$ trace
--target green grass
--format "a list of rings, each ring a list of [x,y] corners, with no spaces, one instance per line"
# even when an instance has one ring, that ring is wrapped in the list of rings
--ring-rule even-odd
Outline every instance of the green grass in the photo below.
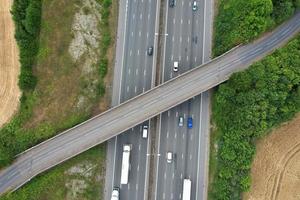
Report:
[[[7,195],[0,198],[2,200],[64,200],[68,199],[77,200],[87,200],[102,199],[102,194],[104,186],[105,158],[106,160],[105,151],[105,145],[101,145],[86,152],[52,169],[47,172],[42,174],[31,181],[23,187],[17,191],[13,193]],[[83,180],[88,186],[76,197],[70,197],[70,188],[65,185],[75,180]],[[93,167],[90,172],[92,176],[86,177],[81,174],[71,174],[65,173],[71,168],[75,166],[79,166],[86,163],[93,165]]]
[[[76,62],[73,61],[68,51],[71,42],[75,36],[71,31],[71,27],[74,21],[75,13],[78,13],[83,1],[77,0],[42,0],[42,12],[41,27],[38,52],[34,64],[32,72],[38,80],[36,88],[24,91],[21,101],[21,108],[14,118],[0,130],[0,166],[4,166],[10,163],[15,155],[36,144],[58,133],[79,123],[100,112],[99,106],[103,104],[109,104],[106,99],[102,98],[105,91],[105,84],[106,74],[110,69],[112,63],[112,57],[108,55],[108,51],[113,51],[114,44],[112,39],[108,40],[110,34],[114,32],[116,23],[115,21],[109,21],[108,12],[116,20],[117,12],[110,12],[111,6],[111,0],[96,0],[100,4],[99,11],[102,16],[101,22],[99,19],[97,26],[101,36],[98,41],[100,45],[95,50],[95,54],[92,59],[98,59],[91,67],[92,73],[83,73],[85,60],[89,58],[87,54],[82,55]],[[102,196],[103,188],[105,160],[105,146],[101,145],[77,157],[58,166],[36,178],[16,192],[0,198],[3,199],[14,199],[18,200],[51,199],[55,200],[65,199],[69,199],[70,188],[66,187],[66,183],[71,180],[76,179],[85,181],[88,187],[81,192],[76,199],[98,199]],[[74,176],[66,175],[66,171],[73,166],[85,163],[91,163],[96,165],[92,178],[85,178],[79,175]],[[83,9],[83,13],[88,14],[92,13],[92,10]],[[116,8],[116,2],[113,2],[113,8]],[[102,93],[97,93],[99,87]]]

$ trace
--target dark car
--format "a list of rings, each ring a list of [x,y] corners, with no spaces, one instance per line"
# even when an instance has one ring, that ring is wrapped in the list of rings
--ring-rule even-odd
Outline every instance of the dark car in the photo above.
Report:
[[[187,125],[190,130],[193,126],[193,121],[192,117],[189,117],[187,121]]]
[[[150,56],[154,55],[153,54],[153,46],[149,46],[151,47],[148,47],[147,54]]]
[[[169,0],[169,7],[174,7],[175,5],[175,0]]]

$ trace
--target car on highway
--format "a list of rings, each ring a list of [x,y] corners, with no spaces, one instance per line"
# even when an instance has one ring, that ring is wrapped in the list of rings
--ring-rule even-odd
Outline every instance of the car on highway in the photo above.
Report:
[[[153,54],[153,46],[149,46],[147,50],[147,54],[150,56],[154,55]]]
[[[175,5],[175,0],[169,0],[169,7],[174,7]]]
[[[175,61],[173,65],[173,70],[174,72],[178,72],[179,62],[177,61]]]
[[[180,127],[182,127],[184,124],[184,119],[181,115],[179,118],[178,125]]]
[[[166,157],[167,159],[167,163],[172,163],[173,159],[173,153],[169,151],[169,153],[168,151]]]
[[[118,187],[114,187],[112,193],[111,200],[119,200],[119,188]]]
[[[193,118],[191,117],[189,117],[187,121],[187,125],[189,129],[193,128]]]
[[[142,131],[142,138],[147,138],[148,134],[148,126],[146,125],[144,125]]]
[[[197,4],[197,2],[195,1],[193,1],[192,8],[193,11],[196,11],[198,9]]]

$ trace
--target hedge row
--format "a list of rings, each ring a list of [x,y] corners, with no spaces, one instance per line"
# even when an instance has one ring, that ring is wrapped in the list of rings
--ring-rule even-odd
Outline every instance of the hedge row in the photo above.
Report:
[[[37,82],[37,78],[32,74],[32,68],[35,62],[38,51],[41,19],[41,0],[14,0],[13,6],[11,11],[16,28],[15,32],[15,36],[20,52],[21,72],[19,78],[19,86],[23,93],[21,100],[21,105],[20,112],[13,118],[11,122],[4,126],[0,131],[0,167],[7,165],[12,161],[15,155],[26,148],[29,142],[38,142],[31,138],[30,139],[30,134],[20,134],[22,123],[28,119],[31,115],[32,108],[34,101],[34,97],[27,98],[26,91],[33,90]]]
[[[290,17],[295,11],[295,9],[300,7],[300,0],[220,0],[219,11],[215,24],[216,29],[214,45],[214,55],[216,56],[220,55],[225,52],[237,45],[242,43],[246,43],[252,40],[262,33],[274,26],[280,23]]]
[[[12,13],[15,24],[16,29],[15,36],[20,51],[20,55],[21,71],[19,78],[19,86],[21,90],[29,90],[34,88],[37,82],[37,78],[32,74],[32,68],[36,60],[36,56],[38,52],[39,42],[39,37],[41,22],[41,0],[14,0],[11,14]]]
[[[285,47],[279,50],[257,63],[251,66],[248,70],[234,74],[225,84],[220,85],[214,96],[213,105],[213,117],[221,135],[218,142],[218,150],[217,171],[214,178],[212,199],[217,200],[234,200],[241,199],[241,193],[249,189],[251,182],[249,174],[251,165],[255,151],[255,141],[266,134],[273,127],[277,126],[281,123],[292,118],[300,109],[300,36],[293,40]]]

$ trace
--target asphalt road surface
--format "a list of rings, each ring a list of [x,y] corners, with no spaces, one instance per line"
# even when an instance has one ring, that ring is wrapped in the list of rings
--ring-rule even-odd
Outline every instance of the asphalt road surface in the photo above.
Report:
[[[120,2],[119,25],[121,26],[118,30],[118,34],[117,51],[115,67],[113,101],[113,106],[117,105],[129,99],[150,89],[152,85],[152,80],[154,69],[154,64],[155,54],[151,56],[147,55],[147,48],[151,46],[155,48],[155,32],[157,13],[157,0],[152,0],[136,1],[126,0]],[[144,199],[145,189],[147,178],[146,179],[147,161],[147,156],[149,137],[146,139],[142,138],[142,125],[149,125],[147,121],[123,133],[109,141],[107,150],[108,154],[107,171],[106,176],[105,199],[110,199],[113,187],[120,187],[120,198],[126,200],[139,200]],[[130,163],[129,183],[126,185],[120,185],[123,145],[126,144],[132,144]]]
[[[147,55],[147,48],[152,46],[156,52],[155,37],[155,25],[157,14],[157,1],[150,1],[120,1],[119,9],[123,11],[119,15],[119,23],[124,28],[118,30],[118,34],[125,39],[121,42],[117,43],[117,49],[118,57],[122,57],[121,61],[116,63],[115,72],[114,93],[112,105],[116,105],[148,90],[151,88],[154,69],[154,64],[155,54],[151,56]],[[108,142],[108,157],[107,168],[105,192],[105,198],[109,200],[113,187],[120,187],[120,198],[125,200],[144,199],[146,178],[147,161],[148,139],[144,139],[141,134],[142,130],[142,125],[149,125],[147,121],[125,132]],[[130,163],[129,183],[126,185],[120,185],[123,145],[126,144],[132,144]]]
[[[191,199],[204,199],[206,192],[204,185],[207,171],[205,169],[208,161],[207,159],[208,145],[209,141],[207,140],[209,129],[209,93],[203,93],[175,107],[168,111],[161,114],[159,141],[159,150],[157,158],[156,194],[155,199],[159,200],[182,199],[183,178],[187,178],[192,181]],[[202,64],[205,60],[209,60],[211,48],[212,2],[209,0],[196,1],[198,9],[195,11],[192,10],[192,4],[193,0],[179,1],[175,7],[166,7],[166,40],[164,50],[163,81],[166,81]],[[166,157],[167,152],[172,152],[174,155],[174,162],[167,164]],[[187,120],[189,116],[193,119],[193,128],[189,129],[187,126]],[[179,62],[179,68],[178,72],[173,72],[173,64],[175,61]],[[184,125],[181,127],[178,125],[179,117],[184,117]]]
[[[127,130],[163,112],[168,110],[205,91],[206,91],[228,79],[232,73],[246,69],[249,65],[265,56],[286,43],[300,31],[300,12],[287,22],[269,34],[250,44],[236,48],[228,53],[215,59],[208,63],[200,66],[150,90],[149,91],[105,112],[56,136],[28,150],[18,157],[14,163],[0,173],[0,192],[1,194],[10,189],[15,189],[25,183],[38,174],[92,147],[110,139]]]

